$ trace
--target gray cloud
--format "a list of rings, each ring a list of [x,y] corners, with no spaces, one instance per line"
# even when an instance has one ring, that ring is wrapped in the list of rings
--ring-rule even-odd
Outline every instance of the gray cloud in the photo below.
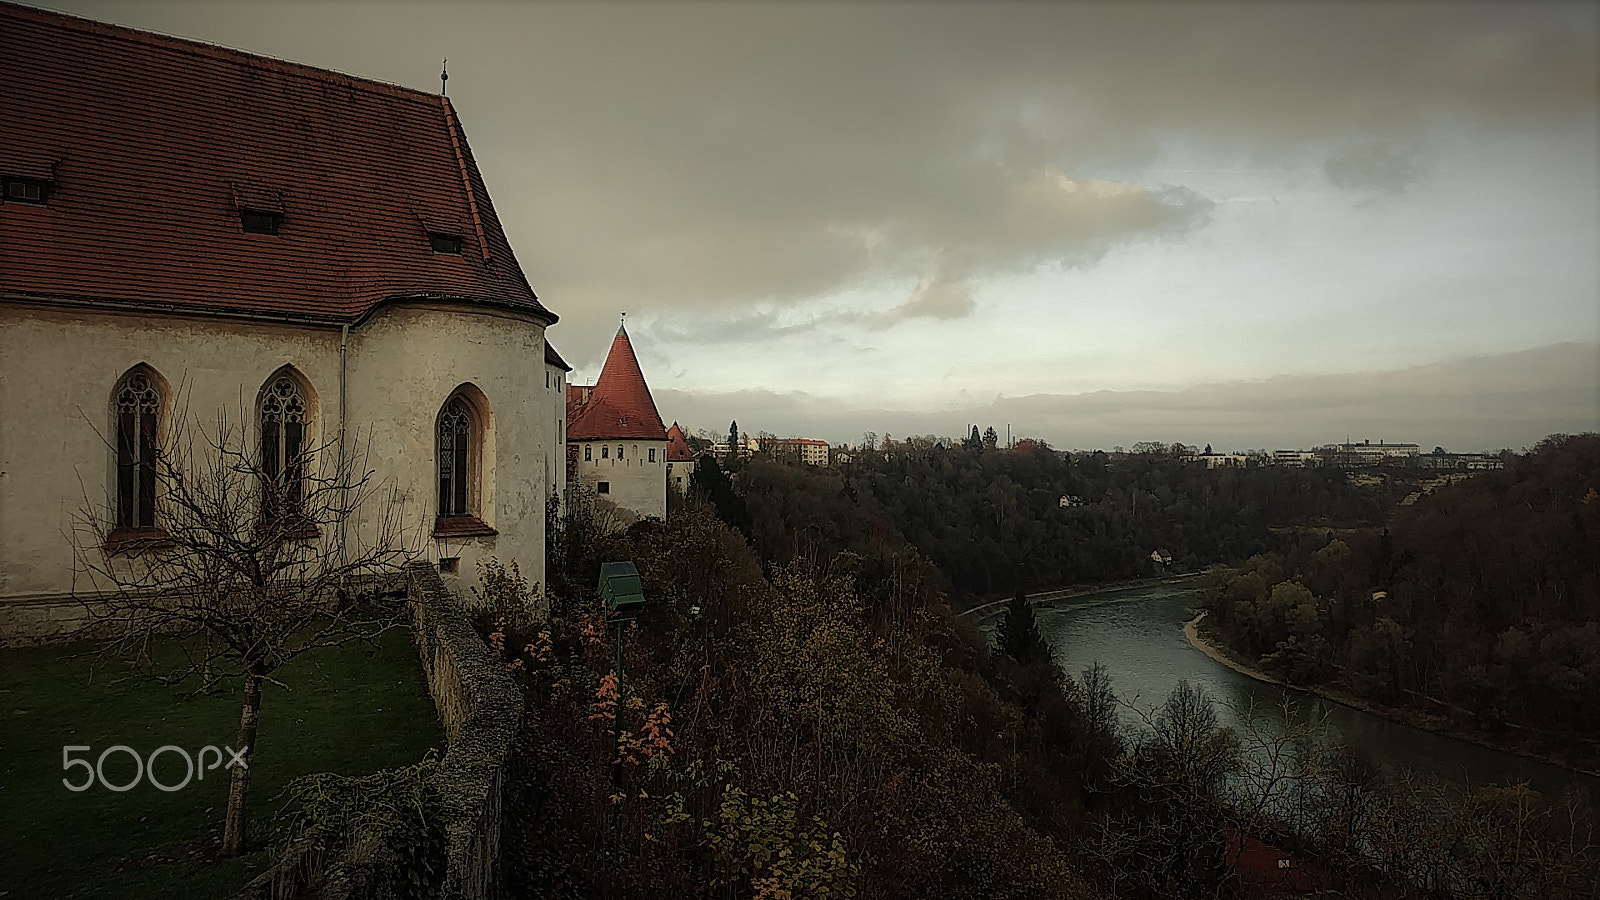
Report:
[[[1593,6],[1390,4],[1087,5],[467,4],[394,6],[385,3],[151,4],[55,1],[76,11],[433,89],[439,57],[451,56],[452,92],[530,280],[562,318],[562,346],[602,346],[618,309],[727,318],[732,332],[789,327],[749,314],[860,284],[937,275],[950,285],[1038,265],[1088,265],[1125,242],[1187,239],[1209,220],[1211,202],[1191,188],[1154,182],[1140,172],[1175,146],[1271,164],[1356,143],[1421,147],[1435,130],[1593,133],[1596,107],[1596,16]],[[1408,171],[1339,157],[1327,177],[1382,188]],[[954,287],[903,313],[949,314],[967,308]]]
[[[884,328],[914,318],[957,319],[970,315],[976,308],[972,285],[966,281],[950,281],[941,277],[929,276],[920,280],[912,296],[905,302],[879,315],[868,317],[869,324],[875,328]]]
[[[1347,190],[1395,195],[1403,193],[1422,173],[1422,166],[1414,151],[1395,147],[1383,142],[1369,141],[1350,146],[1331,156],[1324,162],[1324,171],[1331,184]]]
[[[862,432],[958,435],[968,423],[1011,425],[1014,435],[1040,437],[1061,448],[1106,448],[1147,440],[1180,441],[1235,449],[1309,446],[1343,439],[1405,441],[1465,450],[1528,447],[1550,432],[1600,431],[1600,344],[1566,343],[1513,353],[1469,358],[1400,370],[1317,376],[1287,376],[1252,382],[1200,386],[1180,391],[1103,391],[1084,394],[1001,397],[982,405],[956,406],[943,411],[843,408],[834,400],[798,392],[753,391],[705,393],[659,390],[655,394],[664,415],[692,428],[725,429],[732,418],[748,430],[817,436],[836,442],[859,440]]]

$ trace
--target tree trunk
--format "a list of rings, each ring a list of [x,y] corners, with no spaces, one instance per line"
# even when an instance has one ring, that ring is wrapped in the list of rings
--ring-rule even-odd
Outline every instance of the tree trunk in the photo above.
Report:
[[[253,764],[261,693],[259,676],[247,670],[244,677],[244,699],[237,742],[233,749],[246,761],[244,765],[236,764],[232,765],[228,804],[225,816],[222,855],[230,857],[242,855],[247,849],[247,797],[249,781],[249,765]]]

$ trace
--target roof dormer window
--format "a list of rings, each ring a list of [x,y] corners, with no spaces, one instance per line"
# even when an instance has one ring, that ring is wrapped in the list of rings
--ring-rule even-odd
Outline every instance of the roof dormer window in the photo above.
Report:
[[[4,181],[4,201],[40,205],[46,205],[53,185],[49,180],[14,176],[5,176]]]
[[[257,234],[277,234],[283,218],[282,212],[248,209],[244,209],[239,212],[243,232]]]
[[[441,232],[429,232],[428,236],[432,251],[437,254],[460,255],[462,251],[462,239],[460,235]]]

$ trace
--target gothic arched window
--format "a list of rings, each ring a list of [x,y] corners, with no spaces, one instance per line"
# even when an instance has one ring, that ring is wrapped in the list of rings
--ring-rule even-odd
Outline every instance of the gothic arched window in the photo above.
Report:
[[[458,395],[449,400],[439,418],[438,436],[439,496],[439,515],[443,517],[471,515],[469,503],[471,493],[473,421],[472,409],[465,399]]]
[[[300,512],[305,493],[306,429],[309,417],[304,393],[295,379],[285,373],[274,378],[262,396],[260,407],[262,473],[266,483],[265,498],[266,513],[270,519],[279,514]]]
[[[155,496],[158,423],[161,401],[159,392],[149,375],[140,370],[134,370],[122,378],[114,395],[116,422],[116,525],[118,529],[146,529],[155,527]]]

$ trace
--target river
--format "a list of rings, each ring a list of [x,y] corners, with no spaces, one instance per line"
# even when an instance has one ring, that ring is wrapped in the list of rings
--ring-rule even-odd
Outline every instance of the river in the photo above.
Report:
[[[1523,781],[1553,799],[1575,781],[1586,790],[1591,801],[1600,801],[1600,779],[1387,720],[1310,694],[1252,679],[1206,656],[1189,643],[1181,628],[1192,616],[1198,589],[1187,583],[1141,585],[1040,603],[1035,607],[1040,628],[1054,649],[1058,664],[1075,678],[1098,660],[1105,668],[1119,697],[1146,709],[1158,706],[1180,679],[1205,690],[1218,702],[1218,713],[1225,725],[1241,726],[1242,712],[1253,701],[1258,712],[1276,710],[1287,693],[1308,716],[1324,716],[1332,736],[1386,764],[1408,764],[1460,783],[1463,776],[1475,783]],[[998,620],[1003,604],[984,614],[984,625],[989,628]]]

